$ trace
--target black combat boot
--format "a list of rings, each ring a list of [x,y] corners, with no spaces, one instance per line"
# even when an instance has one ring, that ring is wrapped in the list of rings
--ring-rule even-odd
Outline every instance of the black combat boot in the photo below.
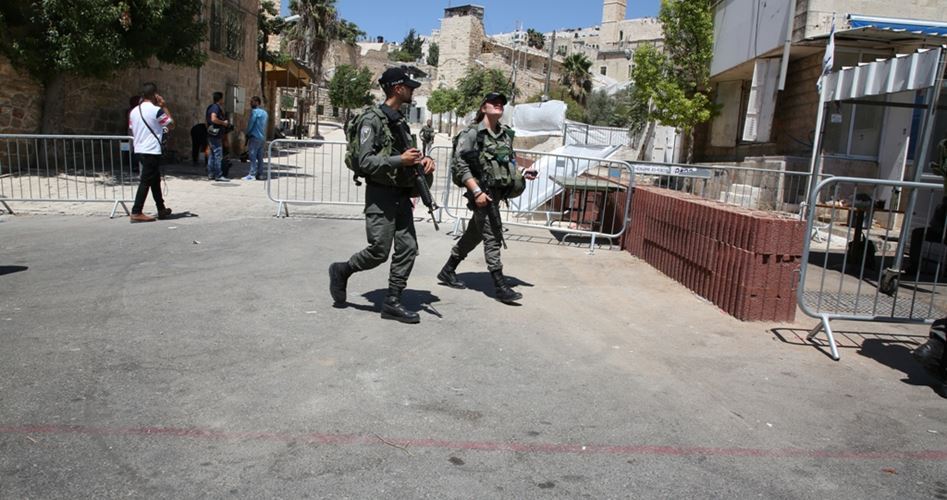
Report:
[[[465,289],[466,285],[457,279],[455,272],[457,267],[462,260],[452,255],[440,271],[437,276],[440,283],[453,288],[460,289]]]
[[[501,270],[490,271],[495,284],[495,298],[499,301],[508,304],[514,304],[524,296],[510,288]]]
[[[383,304],[381,315],[382,319],[390,319],[405,323],[415,324],[420,322],[419,314],[415,312],[406,310],[400,302],[400,291],[390,290]]]
[[[330,293],[336,305],[342,304],[346,303],[346,296],[347,280],[354,271],[348,262],[337,262],[329,265],[330,289]]]

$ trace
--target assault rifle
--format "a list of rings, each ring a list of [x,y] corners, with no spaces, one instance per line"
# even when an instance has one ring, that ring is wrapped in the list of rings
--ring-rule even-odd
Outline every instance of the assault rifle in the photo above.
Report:
[[[432,222],[436,231],[439,231],[439,228],[434,211],[439,208],[433,198],[426,180],[422,165],[419,163],[413,166],[415,173],[415,185],[419,193],[422,203],[426,206],[431,217]],[[416,148],[416,141],[413,135],[409,135],[406,129],[407,125],[397,127],[404,134],[405,145],[411,148]]]
[[[489,179],[484,178],[485,173],[479,161],[479,151],[473,150],[463,154],[463,159],[468,163],[480,189],[484,193],[491,199],[486,208],[489,221],[492,231],[501,244],[504,249],[508,248],[505,242],[499,210],[499,199],[494,198],[494,193],[485,185],[489,184]],[[475,197],[469,190],[464,193],[464,197],[468,199],[467,208],[475,212],[478,208],[475,202]]]

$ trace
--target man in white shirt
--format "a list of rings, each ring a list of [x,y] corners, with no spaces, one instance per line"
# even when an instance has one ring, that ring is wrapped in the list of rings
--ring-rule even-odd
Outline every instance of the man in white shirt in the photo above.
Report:
[[[129,114],[129,127],[133,137],[135,163],[141,165],[141,176],[130,218],[130,222],[153,222],[155,218],[141,213],[150,188],[158,210],[157,219],[163,219],[169,217],[173,211],[165,206],[161,191],[160,157],[162,152],[162,139],[165,133],[173,127],[173,120],[164,100],[157,92],[155,83],[145,83],[142,88],[142,101]]]

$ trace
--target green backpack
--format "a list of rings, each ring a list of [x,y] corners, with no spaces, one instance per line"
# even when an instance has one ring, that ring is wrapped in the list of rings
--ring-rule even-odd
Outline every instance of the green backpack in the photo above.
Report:
[[[381,120],[383,124],[387,124],[387,118],[378,106],[371,106],[350,120],[345,129],[345,134],[347,145],[344,160],[347,168],[353,172],[353,180],[357,186],[361,186],[362,184],[358,177],[366,178],[367,176],[364,171],[360,168],[358,157],[358,153],[360,148],[360,130],[365,119],[373,115],[377,116]],[[390,152],[394,143],[394,139],[388,126],[384,126],[383,150]]]

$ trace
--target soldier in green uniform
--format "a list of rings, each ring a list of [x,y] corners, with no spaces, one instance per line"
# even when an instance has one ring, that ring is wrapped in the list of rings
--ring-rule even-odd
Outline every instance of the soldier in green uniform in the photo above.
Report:
[[[434,130],[432,127],[432,121],[428,120],[425,125],[420,131],[420,135],[422,142],[423,147],[422,148],[424,156],[430,154],[430,149],[434,139]]]
[[[513,148],[513,130],[499,122],[508,99],[502,94],[494,92],[484,97],[473,124],[459,134],[454,155],[451,161],[451,173],[456,184],[466,188],[474,210],[470,223],[460,240],[452,249],[449,259],[437,276],[440,283],[455,288],[467,288],[456,276],[456,268],[479,243],[483,242],[485,259],[495,285],[495,298],[503,303],[512,304],[521,299],[522,295],[510,288],[503,274],[503,267],[500,259],[501,237],[498,221],[491,222],[489,214],[491,204],[498,205],[501,200],[519,196],[525,189],[525,180],[536,179],[536,170],[521,172],[516,166]]]
[[[407,123],[399,111],[402,105],[411,102],[414,89],[422,85],[399,68],[388,68],[379,80],[387,99],[377,107],[380,113],[368,112],[358,128],[359,147],[357,159],[359,168],[366,178],[365,212],[368,246],[350,257],[347,261],[334,263],[329,267],[330,293],[336,305],[345,304],[347,281],[353,273],[374,268],[385,262],[394,246],[390,268],[388,293],[384,301],[381,316],[406,323],[418,323],[420,319],[418,313],[404,309],[400,299],[413,266],[418,250],[417,238],[413,218],[412,194],[417,165],[421,164],[426,175],[435,170],[435,162],[421,153],[410,142],[411,134]]]

